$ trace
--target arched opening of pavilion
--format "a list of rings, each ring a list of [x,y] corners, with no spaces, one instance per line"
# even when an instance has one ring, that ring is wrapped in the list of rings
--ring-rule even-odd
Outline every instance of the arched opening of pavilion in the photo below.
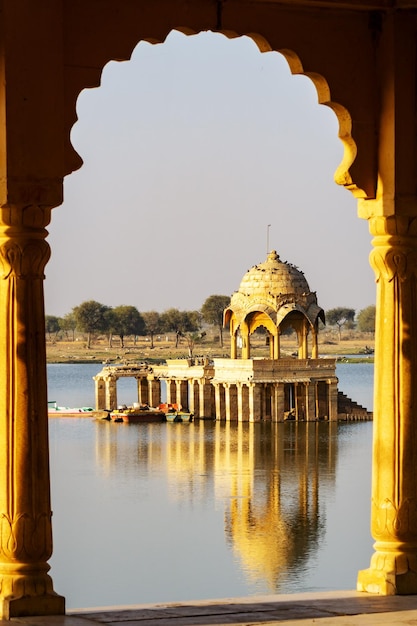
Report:
[[[231,343],[231,358],[236,359],[239,347],[242,360],[251,358],[250,343],[251,336],[260,326],[267,332],[271,360],[281,358],[280,335],[290,327],[297,333],[298,359],[306,359],[310,356],[314,359],[318,359],[318,334],[319,320],[325,323],[324,310],[318,305],[316,293],[311,291],[303,272],[289,262],[282,262],[276,251],[270,251],[265,262],[255,265],[244,276],[237,292],[232,295],[230,306],[224,311],[224,323],[230,327]],[[309,351],[308,342],[309,334],[311,338],[311,350]]]

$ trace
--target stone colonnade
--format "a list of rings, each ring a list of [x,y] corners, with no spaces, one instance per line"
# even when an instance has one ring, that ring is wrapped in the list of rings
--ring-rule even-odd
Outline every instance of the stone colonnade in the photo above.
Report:
[[[106,367],[93,378],[95,382],[95,404],[96,410],[112,410],[116,409],[118,405],[117,396],[117,381],[121,378],[135,378],[137,382],[137,392],[138,404],[143,405],[156,406],[160,403],[161,393],[161,387],[159,378],[153,376],[146,367],[138,366],[115,366],[113,367]]]

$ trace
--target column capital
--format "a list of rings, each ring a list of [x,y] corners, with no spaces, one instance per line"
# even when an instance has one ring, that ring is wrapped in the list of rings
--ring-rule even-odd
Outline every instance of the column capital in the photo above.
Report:
[[[416,274],[417,246],[417,218],[402,216],[393,216],[391,217],[375,217],[370,220],[370,230],[374,237],[372,241],[373,249],[370,255],[370,262],[375,272],[377,283],[382,279],[391,282],[394,278],[402,282]]]
[[[24,206],[0,207],[0,278],[5,279],[11,276],[22,278],[30,277],[43,279],[45,266],[50,256],[50,249],[48,244],[45,240],[48,233],[45,227],[50,223],[51,209],[34,205]]]

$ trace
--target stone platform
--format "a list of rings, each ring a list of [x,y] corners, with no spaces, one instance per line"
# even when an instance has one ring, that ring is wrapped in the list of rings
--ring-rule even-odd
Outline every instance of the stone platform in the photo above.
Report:
[[[96,626],[105,624],[111,626],[270,626],[282,624],[286,626],[345,626],[368,625],[378,626],[417,625],[417,596],[377,596],[351,591],[310,593],[228,599],[220,600],[162,604],[145,604],[132,606],[70,611],[66,616],[58,616],[15,618],[10,622],[0,621],[0,626],[14,625],[29,626]]]

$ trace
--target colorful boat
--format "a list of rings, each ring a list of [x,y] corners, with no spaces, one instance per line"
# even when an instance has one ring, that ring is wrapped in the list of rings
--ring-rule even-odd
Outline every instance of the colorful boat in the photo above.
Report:
[[[58,406],[57,401],[48,401],[48,414],[51,418],[51,416],[80,416],[80,414],[86,414],[91,416],[95,414],[95,410],[91,407],[70,407]]]
[[[154,408],[147,405],[140,405],[138,406],[130,407],[122,406],[110,413],[110,419],[115,422],[134,423],[166,422],[166,418],[165,413],[159,409]]]
[[[181,405],[174,403],[162,403],[158,405],[158,409],[163,411],[166,417],[166,421],[179,423],[184,422],[193,422],[193,413],[188,411],[182,410]]]

